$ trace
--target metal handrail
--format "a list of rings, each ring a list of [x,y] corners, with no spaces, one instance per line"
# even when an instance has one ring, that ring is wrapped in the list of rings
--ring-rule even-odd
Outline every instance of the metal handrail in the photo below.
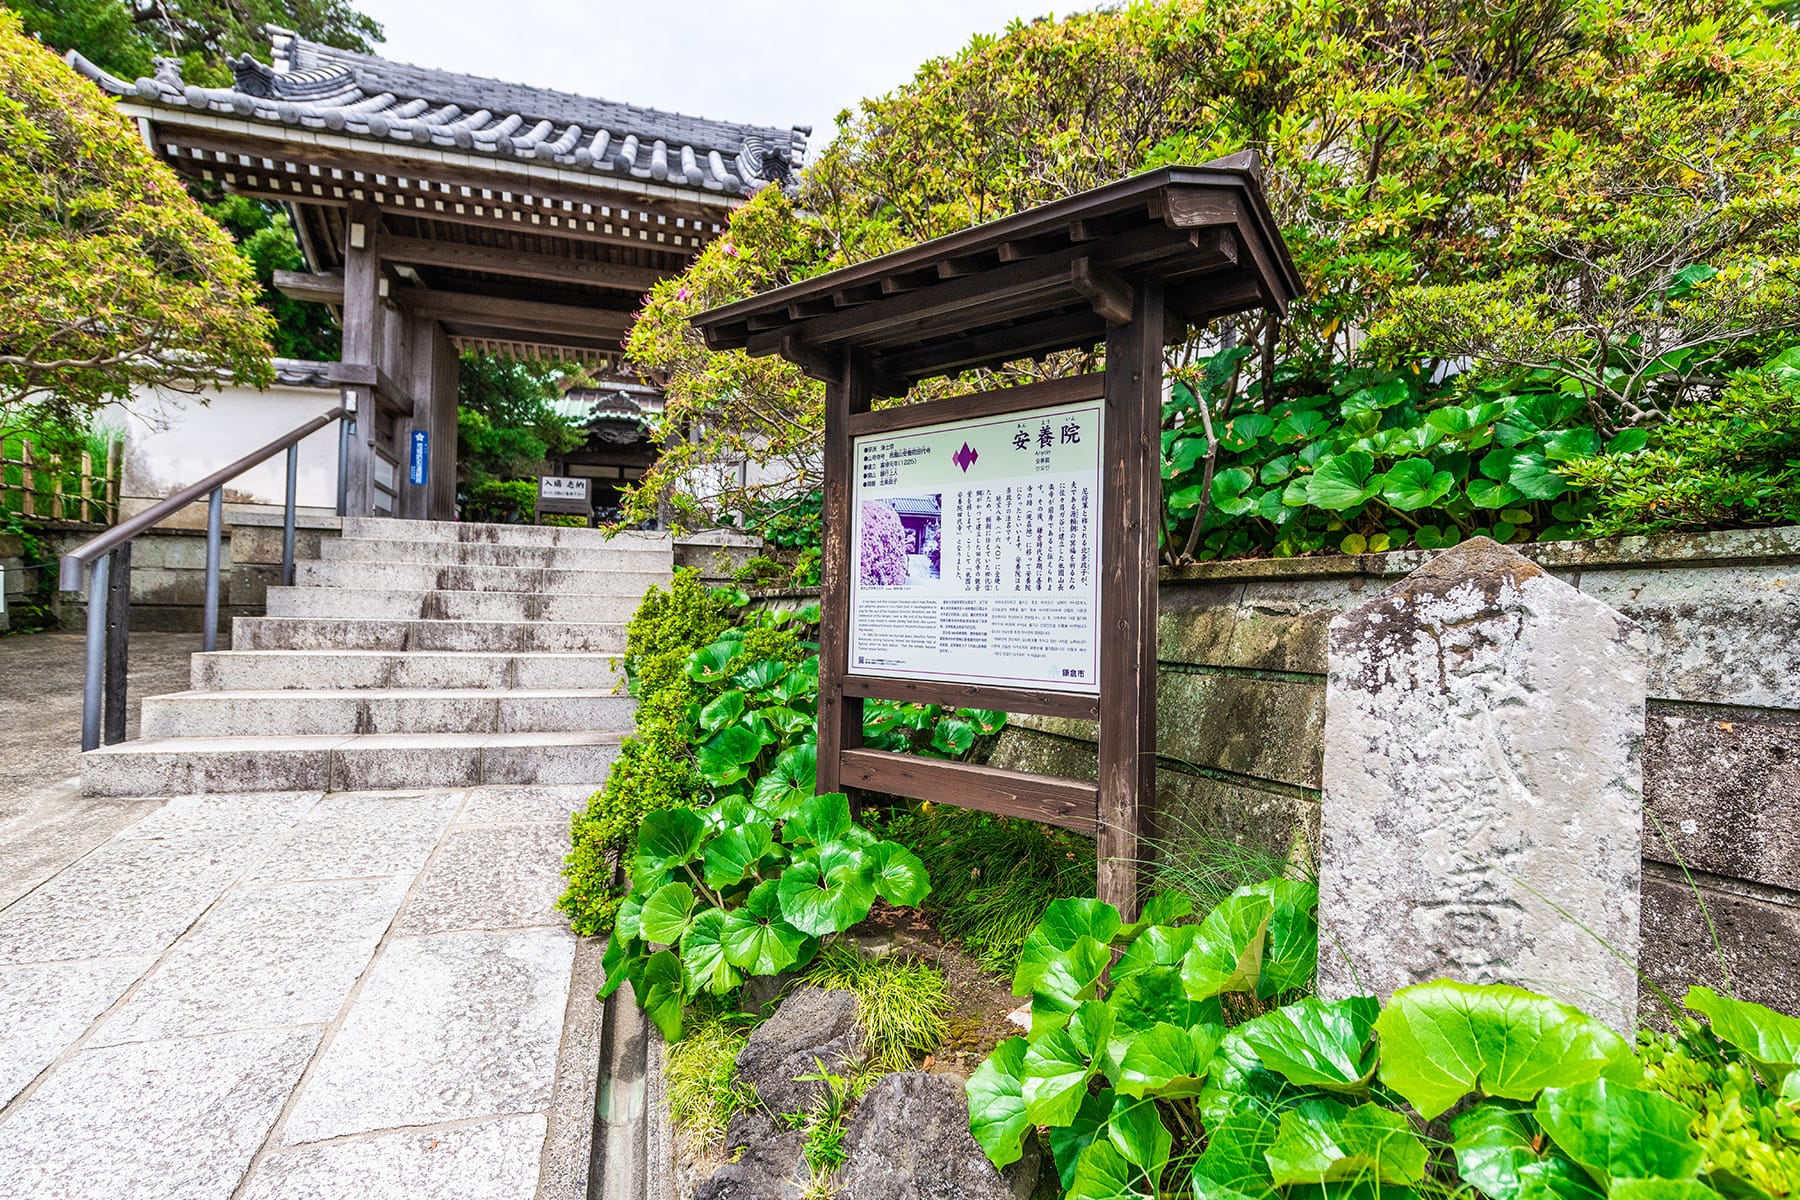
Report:
[[[309,421],[59,557],[59,588],[64,591],[81,591],[84,569],[88,567],[88,600],[81,749],[92,750],[101,745],[103,708],[106,744],[124,740],[129,601],[130,544],[132,539],[205,495],[208,501],[206,576],[203,623],[203,650],[216,650],[222,527],[222,488],[227,483],[285,450],[287,455],[282,574],[283,586],[293,583],[298,456],[300,441],[339,420],[338,513],[343,516],[346,500],[348,439],[355,412],[342,405]]]

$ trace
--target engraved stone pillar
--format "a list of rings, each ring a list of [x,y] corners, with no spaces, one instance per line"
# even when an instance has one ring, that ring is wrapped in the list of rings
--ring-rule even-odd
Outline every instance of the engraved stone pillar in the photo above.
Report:
[[[1322,815],[1319,994],[1330,998],[1379,993],[1442,976],[1473,983],[1505,982],[1553,995],[1627,1031],[1636,1021],[1642,824],[1641,767],[1647,660],[1646,637],[1632,621],[1487,538],[1477,538],[1441,554],[1388,591],[1335,619],[1330,626]]]

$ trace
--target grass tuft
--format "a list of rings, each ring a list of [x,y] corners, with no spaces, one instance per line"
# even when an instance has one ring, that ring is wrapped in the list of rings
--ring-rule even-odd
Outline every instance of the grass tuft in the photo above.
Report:
[[[849,945],[827,944],[804,975],[804,983],[822,988],[848,990],[857,996],[861,1023],[868,1033],[872,1053],[868,1073],[872,1076],[911,1069],[925,1055],[936,1051],[948,1035],[947,1014],[952,1004],[942,972],[930,964],[893,957],[874,958],[865,956]]]
[[[923,861],[933,884],[925,905],[941,933],[956,940],[983,969],[1008,975],[1014,970],[1021,946],[1052,900],[1095,894],[1095,855],[1092,841],[1059,829],[970,810],[935,805],[895,814],[888,825],[887,836],[909,847]]]
[[[1205,913],[1240,887],[1295,874],[1296,866],[1281,854],[1262,847],[1245,845],[1174,812],[1158,815],[1168,828],[1163,835],[1145,842],[1149,857],[1143,868],[1149,873],[1151,891],[1183,892],[1195,901],[1196,912]]]
[[[700,1002],[688,1011],[682,1040],[667,1045],[666,1076],[671,1116],[676,1127],[702,1145],[716,1145],[723,1138],[727,1124],[734,1114],[757,1103],[753,1089],[735,1082],[735,1059],[748,1038],[751,1026],[742,1015]]]

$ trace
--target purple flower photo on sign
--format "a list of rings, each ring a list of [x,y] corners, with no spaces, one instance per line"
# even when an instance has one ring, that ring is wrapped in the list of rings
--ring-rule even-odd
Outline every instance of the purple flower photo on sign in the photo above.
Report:
[[[939,577],[941,529],[941,494],[893,498],[862,502],[860,507],[859,578],[864,587],[906,587],[934,581]]]

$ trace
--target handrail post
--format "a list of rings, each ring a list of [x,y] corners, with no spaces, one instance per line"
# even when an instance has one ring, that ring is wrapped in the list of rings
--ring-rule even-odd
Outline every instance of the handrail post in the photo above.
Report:
[[[213,489],[209,497],[203,625],[203,650],[210,653],[216,649],[219,600],[219,580],[221,551],[222,485]]]
[[[287,449],[287,470],[283,541],[283,554],[281,580],[282,586],[292,586],[294,582],[295,563],[296,511],[298,457],[299,444],[295,443]]]
[[[338,471],[337,488],[337,514],[341,517],[348,515],[348,473],[352,423],[349,414],[339,417]]]
[[[104,662],[106,642],[106,612],[109,589],[110,554],[96,559],[92,567],[88,584],[88,597],[82,718],[82,751],[94,750],[100,746],[104,691]]]
[[[131,608],[131,568],[132,542],[126,541],[108,553],[105,560],[111,564],[108,585],[109,598],[106,610],[105,693],[103,731],[103,744],[112,745],[124,740],[126,732],[128,673],[128,643]]]

